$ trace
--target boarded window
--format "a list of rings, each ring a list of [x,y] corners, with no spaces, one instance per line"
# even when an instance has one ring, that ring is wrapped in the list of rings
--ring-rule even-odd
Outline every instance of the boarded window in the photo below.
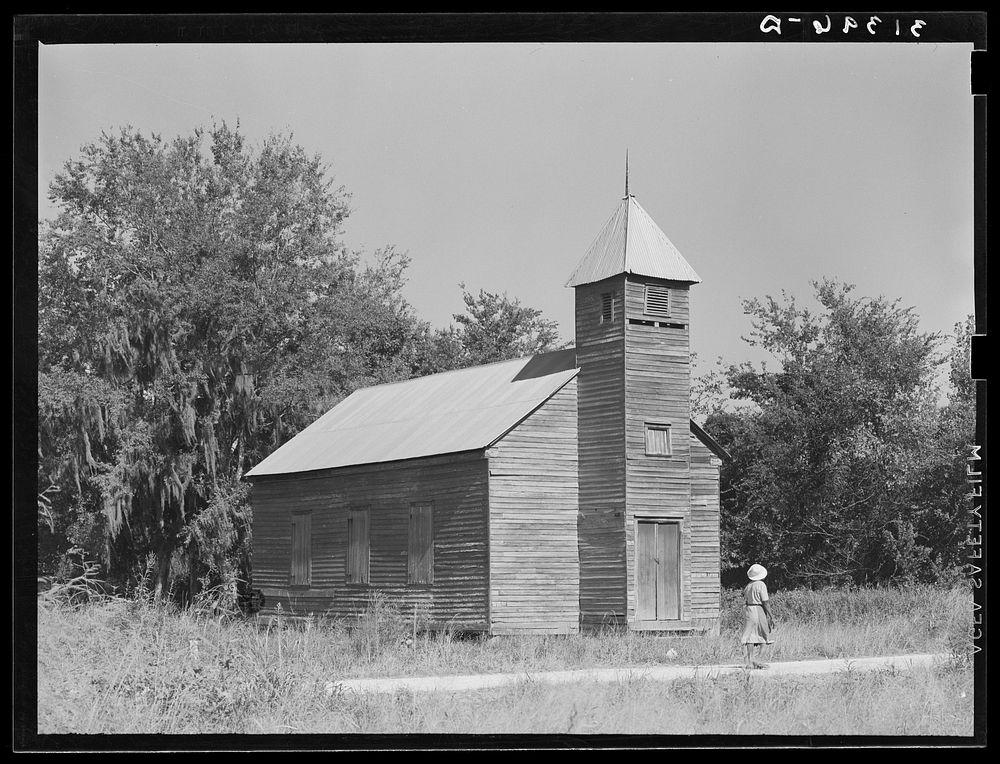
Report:
[[[410,508],[407,582],[411,584],[433,583],[434,549],[433,522],[433,504],[429,502],[412,503]]]
[[[647,315],[662,316],[666,317],[670,315],[669,304],[669,290],[667,287],[655,285],[645,285],[644,313]]]
[[[602,323],[614,322],[620,316],[620,300],[616,293],[611,292],[601,294],[602,309],[601,320]]]
[[[349,509],[347,515],[347,535],[348,543],[345,570],[347,583],[356,584],[365,584],[369,583],[370,537],[370,510],[366,507]]]
[[[667,456],[672,455],[671,429],[670,425],[655,424],[647,424],[645,431],[645,451],[646,455],[659,456]]]
[[[296,514],[291,516],[291,551],[290,584],[302,586],[311,584],[311,514]]]

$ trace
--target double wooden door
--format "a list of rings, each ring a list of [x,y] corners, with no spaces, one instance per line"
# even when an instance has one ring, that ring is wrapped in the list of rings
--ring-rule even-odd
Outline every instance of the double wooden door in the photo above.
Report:
[[[673,521],[649,520],[639,520],[637,524],[636,545],[636,619],[642,621],[678,620],[681,616],[681,560],[680,523]]]

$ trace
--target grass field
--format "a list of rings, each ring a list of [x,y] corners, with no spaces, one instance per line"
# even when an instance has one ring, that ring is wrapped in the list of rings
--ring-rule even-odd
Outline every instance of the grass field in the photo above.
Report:
[[[937,652],[953,657],[936,669],[776,679],[737,675],[710,680],[549,686],[532,682],[475,693],[368,697],[330,691],[332,681],[349,677],[559,670],[573,668],[738,662],[742,614],[737,593],[725,593],[722,632],[718,637],[670,637],[615,631],[581,636],[462,639],[450,634],[413,634],[413,624],[376,595],[354,628],[313,618],[247,619],[202,615],[140,600],[106,598],[75,606],[44,595],[38,605],[38,733],[314,733],[779,734],[972,735],[972,670],[968,658],[971,597],[967,591],[915,587],[904,589],[793,591],[777,593],[772,600],[779,627],[770,661]]]

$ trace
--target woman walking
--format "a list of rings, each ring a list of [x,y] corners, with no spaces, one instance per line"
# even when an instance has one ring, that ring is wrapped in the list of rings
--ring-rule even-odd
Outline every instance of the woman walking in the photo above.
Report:
[[[745,627],[741,637],[741,643],[744,648],[747,669],[766,668],[766,664],[757,661],[755,653],[759,645],[772,644],[771,632],[774,628],[774,619],[769,608],[767,588],[763,581],[767,574],[767,570],[759,564],[754,564],[746,571],[750,581],[743,591],[746,615]]]

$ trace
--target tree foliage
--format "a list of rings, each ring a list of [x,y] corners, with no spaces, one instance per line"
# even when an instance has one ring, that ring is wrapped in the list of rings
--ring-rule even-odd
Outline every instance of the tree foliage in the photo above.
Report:
[[[415,367],[422,327],[401,294],[407,260],[389,248],[366,264],[338,243],[349,200],[342,188],[335,187],[319,157],[309,156],[287,136],[270,136],[256,150],[248,147],[239,131],[224,124],[170,141],[125,129],[86,145],[50,185],[50,198],[59,206],[58,218],[41,228],[39,244],[39,517],[52,533],[98,557],[117,581],[133,576],[149,561],[160,592],[178,569],[212,580],[229,577],[250,552],[250,513],[241,479],[243,472],[347,393],[360,386],[408,376]]]
[[[455,316],[459,326],[433,332],[402,297],[409,260],[390,246],[365,258],[339,243],[350,200],[318,156],[310,156],[288,136],[274,134],[252,149],[237,128],[225,124],[169,140],[125,128],[88,143],[51,183],[49,193],[60,212],[39,231],[38,507],[40,568],[54,574],[71,558],[98,559],[109,582],[123,585],[151,573],[158,595],[179,582],[188,588],[247,580],[252,552],[252,518],[244,472],[356,388],[452,368],[533,353],[556,342],[555,324],[502,295],[464,293],[469,316]]]
[[[474,295],[461,283],[466,313],[453,315],[454,324],[443,330],[437,330],[428,336],[426,349],[422,357],[425,372],[430,373],[524,357],[565,347],[560,341],[557,323],[544,317],[541,311],[521,304],[519,299],[483,290]]]
[[[730,367],[725,375],[733,400],[744,405],[714,410],[707,425],[734,457],[724,467],[723,545],[725,567],[742,568],[754,561],[765,562],[778,580],[793,584],[868,583],[891,580],[933,580],[958,566],[963,534],[962,471],[964,444],[972,441],[972,401],[960,349],[968,346],[967,336],[956,336],[951,401],[942,408],[934,373],[945,360],[938,351],[942,338],[919,330],[916,314],[895,300],[854,298],[852,286],[826,281],[814,284],[821,311],[800,308],[792,297],[747,300],[743,306],[754,327],[746,341],[769,351],[781,365],[777,372],[745,364]]]

